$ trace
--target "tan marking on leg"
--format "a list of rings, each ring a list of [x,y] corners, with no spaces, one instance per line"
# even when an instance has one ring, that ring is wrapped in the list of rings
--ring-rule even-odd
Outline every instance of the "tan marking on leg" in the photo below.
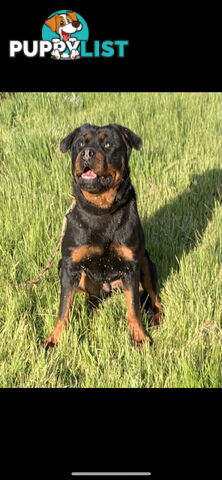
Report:
[[[78,287],[81,291],[83,291],[87,294],[91,295],[100,296],[102,290],[103,284],[94,282],[87,276],[85,272],[82,272],[80,280]]]
[[[134,299],[133,298],[133,294],[131,290],[124,288],[124,290],[127,306],[127,318],[131,334],[133,339],[138,343],[143,342],[141,341],[148,340],[150,343],[150,339],[147,336],[144,330],[141,320],[140,312],[139,311],[137,315],[133,304]]]
[[[54,328],[51,334],[45,339],[44,343],[47,348],[53,348],[58,341],[58,340],[62,333],[64,326],[66,326],[68,322],[69,318],[69,312],[72,305],[75,293],[75,291],[74,291],[69,294],[69,295],[67,299],[66,309],[64,314],[62,318],[58,315]]]
[[[85,273],[86,272],[82,272],[80,281],[78,287],[77,292],[84,292],[89,298],[90,303],[94,308],[98,307],[102,299],[102,295],[103,285],[102,283],[96,283],[91,280]]]
[[[122,280],[120,279],[118,279],[111,282],[111,288],[113,289],[118,288],[123,289],[123,287]]]

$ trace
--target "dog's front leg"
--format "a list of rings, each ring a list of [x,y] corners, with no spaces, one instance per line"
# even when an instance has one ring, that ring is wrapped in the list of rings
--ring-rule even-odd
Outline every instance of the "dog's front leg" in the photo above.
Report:
[[[52,39],[53,48],[51,54],[51,56],[57,58],[55,59],[60,59],[61,57],[61,53],[65,51],[66,47],[64,42],[59,40],[58,38],[54,38],[56,39]]]
[[[140,343],[146,340],[151,343],[150,339],[146,334],[143,327],[141,319],[140,308],[139,286],[140,276],[140,270],[138,265],[135,271],[131,271],[126,274],[122,279],[123,286],[127,305],[127,318],[130,330],[132,337],[135,342]]]
[[[53,52],[55,57],[56,57],[57,60],[60,59],[60,54],[58,49]]]
[[[80,274],[76,274],[74,278],[69,276],[66,270],[62,269],[60,278],[61,282],[61,287],[60,304],[59,311],[55,325],[53,330],[51,334],[45,339],[44,344],[46,349],[54,347],[62,333],[64,326],[66,326],[68,322],[70,309],[72,305],[75,293],[79,282]]]
[[[70,58],[72,59],[79,58],[80,56],[80,52],[78,50],[79,44],[80,46],[80,41],[79,41],[75,38],[69,38],[71,39],[66,42],[68,48],[70,52]]]

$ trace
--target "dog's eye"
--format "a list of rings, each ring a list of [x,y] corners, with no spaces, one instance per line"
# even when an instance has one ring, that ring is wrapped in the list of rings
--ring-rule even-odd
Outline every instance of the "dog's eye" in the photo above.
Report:
[[[60,25],[64,25],[66,23],[62,20],[60,23]]]
[[[72,20],[69,18],[67,18],[67,21],[68,23],[72,23]]]
[[[83,140],[79,140],[78,145],[80,148],[84,147],[85,143]]]
[[[105,150],[106,149],[109,149],[111,147],[111,143],[107,141],[106,141],[104,145]]]

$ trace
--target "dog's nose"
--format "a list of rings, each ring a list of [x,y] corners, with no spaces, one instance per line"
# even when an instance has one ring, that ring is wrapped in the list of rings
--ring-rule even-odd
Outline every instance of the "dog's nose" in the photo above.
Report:
[[[96,153],[94,149],[90,148],[86,148],[82,150],[81,155],[82,159],[85,160],[90,160],[95,154]]]
[[[80,24],[80,22],[78,21],[72,21],[72,26],[76,28],[78,28]]]

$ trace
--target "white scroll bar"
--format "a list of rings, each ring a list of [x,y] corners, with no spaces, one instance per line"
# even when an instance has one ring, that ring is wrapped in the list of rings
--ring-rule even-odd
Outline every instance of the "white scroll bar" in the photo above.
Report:
[[[71,475],[76,476],[150,476],[151,474],[151,472],[71,472]]]

